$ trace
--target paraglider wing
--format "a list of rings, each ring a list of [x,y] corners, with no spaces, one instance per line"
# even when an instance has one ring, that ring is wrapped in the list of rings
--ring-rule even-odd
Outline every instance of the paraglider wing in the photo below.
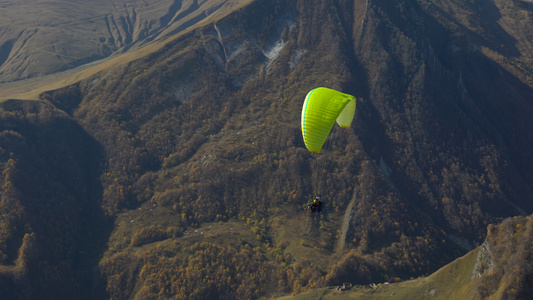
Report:
[[[346,128],[350,128],[355,113],[356,103],[355,97],[328,88],[320,87],[309,92],[305,99],[302,110],[301,121],[302,132],[305,145],[309,151],[319,153],[336,120],[341,127]]]

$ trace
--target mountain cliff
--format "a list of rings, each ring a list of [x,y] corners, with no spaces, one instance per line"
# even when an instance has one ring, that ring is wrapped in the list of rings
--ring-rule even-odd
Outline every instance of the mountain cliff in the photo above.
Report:
[[[182,33],[154,52],[125,64],[113,66],[75,84],[41,94],[41,101],[23,102],[13,100],[2,103],[0,142],[3,174],[1,207],[0,288],[13,299],[36,298],[130,298],[249,299],[298,292],[321,286],[350,282],[357,284],[400,281],[431,273],[485,242],[488,224],[499,223],[507,217],[532,214],[533,129],[529,117],[533,112],[531,29],[532,4],[528,1],[273,1],[255,0],[219,18]],[[307,92],[317,86],[330,87],[356,96],[358,110],[351,130],[334,129],[324,152],[316,156],[305,149],[299,127],[301,105]],[[307,215],[302,206],[319,192],[326,204],[322,216]],[[517,284],[518,294],[527,292]]]

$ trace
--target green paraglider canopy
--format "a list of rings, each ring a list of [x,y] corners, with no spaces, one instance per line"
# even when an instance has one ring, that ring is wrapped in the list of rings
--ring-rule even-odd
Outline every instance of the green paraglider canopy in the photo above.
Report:
[[[319,153],[331,130],[336,120],[340,127],[346,128],[350,128],[355,113],[356,105],[356,97],[328,88],[318,87],[309,92],[305,99],[302,110],[301,117],[301,124],[304,143],[309,151]]]

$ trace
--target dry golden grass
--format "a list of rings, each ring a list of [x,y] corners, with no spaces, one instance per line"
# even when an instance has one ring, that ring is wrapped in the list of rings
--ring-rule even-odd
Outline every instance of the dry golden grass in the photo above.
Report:
[[[475,287],[481,278],[472,276],[472,272],[476,261],[479,248],[478,248],[461,257],[437,271],[430,276],[398,283],[387,284],[381,283],[376,283],[375,289],[368,286],[358,286],[346,291],[339,291],[330,287],[316,289],[300,294],[293,296],[286,296],[278,298],[283,300],[296,299],[366,299],[407,299],[411,300],[424,299],[471,299],[474,297]]]
[[[252,0],[235,0],[229,1],[217,0],[205,1],[199,8],[174,23],[161,34],[162,38],[156,40],[144,46],[123,54],[116,55],[69,70],[48,75],[19,81],[0,84],[0,102],[12,99],[27,100],[38,100],[40,94],[46,91],[55,90],[75,83],[88,78],[102,71],[120,67],[130,62],[148,55],[157,51],[163,47],[168,43],[176,39],[195,28],[203,26],[216,21],[226,16],[232,11],[240,8],[252,2]],[[218,6],[223,5],[214,13],[210,14],[204,18],[198,18],[202,14],[208,14],[205,12]],[[201,20],[187,28],[187,22],[193,22],[197,18]],[[184,27],[184,30],[179,31],[179,27]]]

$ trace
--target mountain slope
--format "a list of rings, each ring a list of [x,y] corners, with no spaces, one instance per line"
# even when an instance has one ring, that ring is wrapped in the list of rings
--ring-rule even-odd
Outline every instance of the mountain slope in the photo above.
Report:
[[[531,266],[526,257],[531,255],[531,241],[533,226],[533,216],[507,219],[501,224],[489,226],[487,239],[481,246],[462,257],[445,266],[429,276],[399,283],[362,286],[353,287],[347,291],[340,291],[332,289],[332,287],[313,290],[292,297],[288,295],[277,299],[380,299],[386,297],[393,297],[397,299],[508,299],[528,299],[533,295],[533,291],[530,286],[531,278]]]
[[[98,178],[103,155],[101,146],[77,124],[63,112],[42,103],[24,102],[5,102],[1,110],[2,130],[0,137],[0,148],[2,175],[2,196],[0,202],[0,284],[3,299],[29,299],[37,296],[45,298],[75,298],[82,294],[91,295],[90,285],[83,282],[91,282],[93,275],[90,269],[94,265],[103,244],[101,240],[107,233],[106,220],[98,204],[102,191]]]
[[[113,66],[70,86],[42,94],[41,99],[41,115],[67,119],[68,127],[81,128],[102,150],[102,157],[82,156],[83,165],[102,166],[92,176],[101,187],[95,210],[112,218],[109,230],[100,232],[97,240],[108,244],[86,248],[99,256],[72,254],[82,265],[68,265],[84,274],[98,258],[95,281],[83,281],[84,288],[103,298],[256,298],[283,293],[297,293],[320,286],[351,282],[355,284],[403,280],[431,273],[484,242],[488,224],[500,222],[506,217],[532,213],[531,122],[533,88],[528,80],[531,68],[526,40],[517,36],[513,45],[497,46],[501,37],[523,34],[531,23],[518,21],[511,27],[496,25],[511,11],[530,17],[531,7],[527,2],[498,1],[486,4],[473,1],[443,4],[439,1],[256,1],[222,18],[182,34],[157,51],[126,64]],[[335,126],[323,155],[314,155],[304,148],[299,126],[301,105],[307,92],[317,86],[327,86],[355,95],[359,101],[353,128],[344,132]],[[14,231],[13,221],[3,221],[2,226],[15,233],[2,240],[6,269],[0,287],[6,287],[18,277],[21,286],[38,278],[14,273],[25,236],[36,232],[29,213],[6,212],[6,219],[30,225]],[[6,118],[19,118],[22,125],[35,120],[35,108],[10,107],[14,102],[3,103]],[[320,192],[327,206],[321,216],[306,215],[302,205]],[[468,23],[487,12],[505,16],[488,23]],[[78,281],[74,280],[57,293],[75,293]],[[30,207],[17,196],[3,197],[3,201]],[[4,152],[2,169],[9,169],[9,151]],[[2,126],[8,137],[21,130]],[[26,268],[43,275],[35,262]],[[19,157],[31,169],[33,158]],[[9,149],[12,139],[4,139],[2,148]],[[88,218],[86,227],[97,226],[97,221]],[[59,224],[68,224],[70,217],[58,218]],[[41,245],[28,248],[40,253]],[[51,177],[60,184],[65,179]],[[20,191],[21,183],[11,183]]]
[[[8,82],[45,75],[62,71],[127,51],[182,31],[214,15],[221,14],[246,1],[206,0],[170,1],[170,0],[147,3],[143,1],[131,0],[123,1],[4,1],[0,11],[0,82]]]

